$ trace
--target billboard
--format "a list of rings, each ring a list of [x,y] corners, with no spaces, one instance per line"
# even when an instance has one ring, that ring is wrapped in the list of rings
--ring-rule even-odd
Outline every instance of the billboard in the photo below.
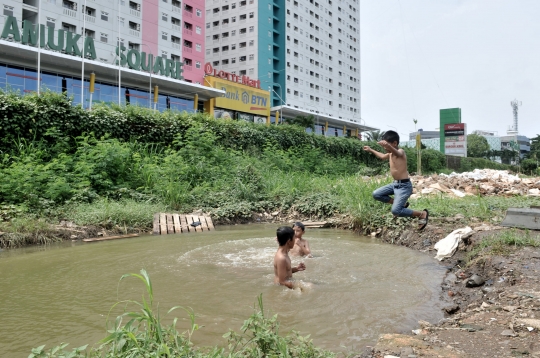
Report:
[[[445,154],[449,155],[465,157],[467,156],[467,144],[466,123],[453,123],[451,124],[444,124],[444,135],[445,139],[444,144]]]
[[[205,81],[215,88],[225,91],[227,93],[220,97],[216,97],[214,106],[218,108],[228,109],[249,114],[267,117],[270,113],[270,93],[267,91],[215,77],[211,76],[206,76]],[[247,120],[253,121],[253,118],[243,118]]]
[[[454,124],[462,122],[461,117],[461,108],[450,108],[446,109],[440,109],[440,126],[439,124],[440,132],[439,130],[440,136],[440,151],[445,154],[445,149],[444,142],[445,144],[444,126],[447,124]]]

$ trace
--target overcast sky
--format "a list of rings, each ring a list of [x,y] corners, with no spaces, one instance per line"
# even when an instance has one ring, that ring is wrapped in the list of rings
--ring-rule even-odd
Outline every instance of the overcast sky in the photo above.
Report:
[[[540,133],[540,0],[362,0],[360,5],[362,98],[361,116],[367,124],[384,130],[396,128],[402,138],[414,130],[413,118],[418,119],[418,128],[433,130],[439,127],[439,109],[458,107],[462,109],[462,122],[467,123],[468,133],[478,129],[497,131],[499,135],[505,135],[508,128],[513,122],[511,102],[514,98],[523,102],[519,110],[519,133],[532,138]]]

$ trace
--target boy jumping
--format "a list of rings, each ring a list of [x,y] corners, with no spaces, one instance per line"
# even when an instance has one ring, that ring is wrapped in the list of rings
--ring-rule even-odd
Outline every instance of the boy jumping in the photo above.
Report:
[[[405,217],[419,217],[419,230],[423,230],[427,225],[429,217],[429,213],[427,209],[420,211],[414,211],[408,208],[409,204],[407,200],[412,193],[413,188],[407,170],[407,158],[403,149],[398,149],[399,141],[399,134],[392,130],[384,132],[383,140],[378,142],[387,152],[383,154],[375,150],[368,146],[364,146],[364,150],[373,154],[378,158],[382,160],[389,160],[391,174],[394,179],[393,183],[387,185],[377,189],[372,194],[374,199],[386,203],[392,204],[391,212],[394,216]],[[394,195],[393,199],[390,195]]]
[[[300,263],[297,267],[291,267],[291,261],[288,253],[293,247],[295,242],[294,239],[294,230],[290,227],[281,227],[277,229],[277,239],[279,246],[274,258],[274,271],[275,275],[274,282],[276,284],[287,286],[288,288],[293,289],[293,282],[291,282],[292,276],[293,273],[306,270],[304,263]]]

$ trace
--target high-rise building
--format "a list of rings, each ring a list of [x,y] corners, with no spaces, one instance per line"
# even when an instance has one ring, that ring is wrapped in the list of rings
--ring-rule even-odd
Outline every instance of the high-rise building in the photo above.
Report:
[[[66,92],[75,98],[73,102],[87,104],[89,99],[88,82],[91,73],[95,72],[96,84],[93,101],[147,105],[153,105],[154,86],[158,85],[157,107],[190,110],[199,107],[192,103],[196,93],[201,101],[220,95],[225,92],[203,86],[204,69],[205,9],[203,0],[69,0],[0,0],[0,28],[2,32],[0,38],[0,88],[32,92],[44,89]]]
[[[351,133],[351,129],[369,130],[376,129],[362,124],[360,116],[359,0],[311,0],[307,1],[285,0],[206,0],[206,60],[211,66],[232,74],[258,78],[261,88],[266,89],[271,93],[272,112],[277,112],[286,117],[313,115],[316,120],[318,132],[326,132],[330,135],[343,135]]]

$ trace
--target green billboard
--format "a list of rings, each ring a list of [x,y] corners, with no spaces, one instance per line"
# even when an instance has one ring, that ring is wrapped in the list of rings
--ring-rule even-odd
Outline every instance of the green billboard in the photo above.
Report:
[[[461,123],[461,108],[451,108],[447,109],[440,109],[440,151],[445,154],[445,136],[444,132],[445,124],[452,124]]]

